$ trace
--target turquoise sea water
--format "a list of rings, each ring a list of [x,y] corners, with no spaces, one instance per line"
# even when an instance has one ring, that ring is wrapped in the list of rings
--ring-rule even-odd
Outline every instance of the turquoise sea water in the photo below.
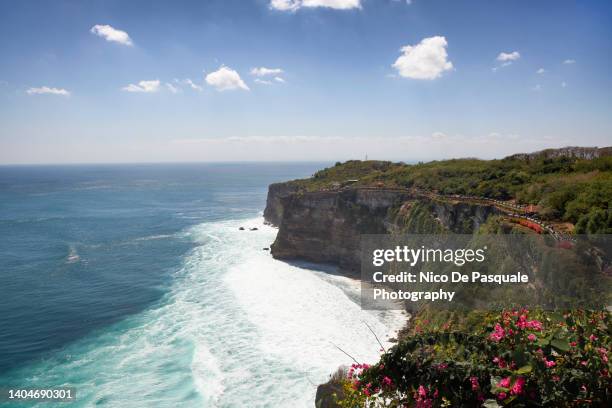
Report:
[[[362,321],[366,321],[382,338],[400,327],[405,318],[397,312],[383,314],[361,311],[358,304],[359,285],[350,279],[277,261],[264,249],[273,241],[277,230],[263,224],[262,216],[268,183],[311,175],[322,164],[217,164],[0,167],[0,381],[0,387],[77,387],[77,401],[65,407],[176,407],[313,406],[316,384],[323,382],[339,365],[352,363],[334,344],[366,362],[376,359],[380,348]],[[7,407],[54,406],[58,403],[5,403]]]

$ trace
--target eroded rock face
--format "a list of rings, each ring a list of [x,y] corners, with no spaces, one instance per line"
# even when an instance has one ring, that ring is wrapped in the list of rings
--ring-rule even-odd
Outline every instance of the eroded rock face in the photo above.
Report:
[[[360,234],[385,234],[405,232],[404,221],[411,216],[410,210],[402,211],[406,204],[412,202],[424,203],[433,220],[444,229],[459,233],[471,233],[486,221],[489,216],[497,212],[495,207],[471,204],[433,201],[423,197],[416,197],[407,191],[376,189],[351,189],[336,191],[304,192],[288,193],[289,189],[284,189],[276,184],[271,186],[268,195],[268,205],[264,214],[267,220],[280,228],[271,250],[272,255],[278,259],[306,260],[312,262],[338,265],[343,271],[357,273],[360,268]],[[423,233],[431,231],[407,231],[415,233]]]
[[[289,182],[283,182],[279,183],[274,183],[269,186],[268,191],[266,207],[264,211],[264,217],[267,222],[275,226],[279,226],[283,213],[283,207],[280,201],[283,198],[297,191],[298,188],[296,184]]]
[[[431,201],[431,205],[434,213],[444,228],[456,233],[468,234],[472,233],[485,223],[489,216],[496,214],[501,214],[501,212],[491,205],[475,205],[462,202],[450,203]]]
[[[279,232],[271,250],[274,257],[281,259],[300,259],[314,262],[335,264],[348,271],[355,271],[359,269],[360,234],[384,234],[388,232],[386,225],[389,209],[402,202],[402,194],[382,191],[363,191],[354,189],[341,191],[302,193],[293,194],[280,198],[282,217],[279,224]],[[409,198],[406,193],[404,198]]]

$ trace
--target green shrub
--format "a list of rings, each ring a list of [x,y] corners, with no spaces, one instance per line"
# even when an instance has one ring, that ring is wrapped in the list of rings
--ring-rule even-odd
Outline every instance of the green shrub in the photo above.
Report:
[[[356,364],[351,367],[345,381],[345,396],[340,406],[376,406],[383,401],[389,402],[384,406],[426,408],[446,406],[478,407],[482,406],[549,407],[605,406],[612,397],[609,354],[611,343],[609,313],[577,310],[565,313],[531,312],[525,309],[505,310],[498,314],[492,312],[479,314],[475,329],[458,331],[452,329],[450,322],[441,327],[426,320],[415,321],[415,333],[384,354],[376,365]]]

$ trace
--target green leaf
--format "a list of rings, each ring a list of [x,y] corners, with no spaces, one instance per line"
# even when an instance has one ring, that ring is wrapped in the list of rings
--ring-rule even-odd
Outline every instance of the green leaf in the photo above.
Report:
[[[528,364],[521,367],[517,370],[514,372],[519,375],[530,373],[532,370],[532,366]]]
[[[544,347],[549,345],[550,343],[550,339],[548,338],[538,338],[537,342],[536,342],[540,347]]]
[[[482,406],[486,408],[497,408],[502,406],[498,404],[496,400],[492,399],[489,399],[485,400]]]
[[[552,347],[553,347],[558,350],[563,352],[567,352],[571,349],[570,348],[568,341],[565,339],[552,339],[550,343]]]
[[[523,347],[520,347],[516,349],[512,355],[512,360],[518,365],[523,365],[528,361],[528,357]]]

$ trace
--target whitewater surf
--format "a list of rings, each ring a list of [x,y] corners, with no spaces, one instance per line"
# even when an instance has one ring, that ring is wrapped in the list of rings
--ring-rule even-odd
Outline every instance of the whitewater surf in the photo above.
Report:
[[[273,259],[269,252],[261,250],[273,241],[277,230],[265,224],[261,218],[202,223],[183,231],[180,238],[192,240],[195,246],[184,258],[182,267],[176,271],[171,289],[158,304],[121,322],[96,332],[68,346],[65,352],[18,370],[14,376],[28,382],[76,387],[79,396],[73,406],[145,406],[155,401],[155,407],[313,406],[317,384],[325,382],[338,367],[352,362],[338,347],[362,362],[377,361],[381,348],[365,323],[383,340],[393,335],[405,324],[406,316],[401,311],[371,312],[361,310],[358,304],[359,284],[354,280],[292,265]]]

